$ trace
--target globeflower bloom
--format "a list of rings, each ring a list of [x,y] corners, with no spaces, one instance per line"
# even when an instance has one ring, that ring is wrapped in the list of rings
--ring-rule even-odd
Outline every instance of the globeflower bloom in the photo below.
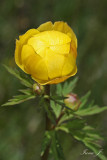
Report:
[[[76,62],[77,52],[77,39],[73,31],[68,25],[67,23],[60,21],[53,23],[52,25],[52,22],[47,22],[41,25],[36,29],[31,29],[27,31],[24,35],[20,36],[19,35],[19,40],[16,40],[15,59],[16,64],[26,73],[31,75],[32,78],[37,82],[42,85],[49,84],[53,84],[62,82],[68,78],[76,74],[77,70]]]

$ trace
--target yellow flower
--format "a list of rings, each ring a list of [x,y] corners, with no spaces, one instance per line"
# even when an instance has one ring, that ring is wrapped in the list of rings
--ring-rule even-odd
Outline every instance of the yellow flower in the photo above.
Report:
[[[41,25],[36,29],[31,29],[27,31],[24,35],[20,36],[19,35],[19,40],[16,40],[15,59],[16,64],[26,73],[31,75],[33,79],[42,85],[49,84],[53,84],[62,82],[68,78],[76,74],[77,70],[76,64],[77,48],[77,40],[75,35],[71,28],[67,25],[67,23],[60,21],[53,23],[52,25],[52,22],[47,22]]]

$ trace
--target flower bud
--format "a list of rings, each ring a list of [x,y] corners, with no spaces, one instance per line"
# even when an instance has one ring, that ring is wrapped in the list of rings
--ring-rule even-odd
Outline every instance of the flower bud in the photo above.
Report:
[[[40,95],[44,93],[44,87],[36,83],[33,85],[33,89],[34,93],[37,93],[35,94]]]
[[[79,107],[81,103],[81,102],[77,95],[73,93],[71,93],[66,96],[69,97],[65,99],[64,102],[65,103],[67,107],[71,108],[71,109],[76,111],[76,109],[77,111]]]

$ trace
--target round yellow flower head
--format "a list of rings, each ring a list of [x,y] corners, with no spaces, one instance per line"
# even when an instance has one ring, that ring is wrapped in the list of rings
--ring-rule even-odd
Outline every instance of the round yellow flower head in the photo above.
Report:
[[[53,84],[62,82],[68,78],[76,74],[77,70],[76,64],[77,48],[77,40],[75,35],[71,28],[67,25],[67,23],[60,21],[53,23],[52,25],[52,22],[47,22],[41,25],[36,29],[31,29],[27,31],[24,35],[20,36],[19,35],[19,40],[16,40],[15,59],[16,64],[26,73],[31,75],[33,79],[42,85],[49,84]]]

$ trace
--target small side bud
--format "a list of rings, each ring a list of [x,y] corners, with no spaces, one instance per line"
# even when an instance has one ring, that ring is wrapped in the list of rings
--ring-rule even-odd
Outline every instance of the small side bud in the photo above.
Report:
[[[36,93],[38,95],[42,95],[44,92],[44,87],[39,84],[35,83],[33,86],[33,90],[35,94]]]
[[[80,99],[78,98],[77,94],[71,93],[69,94],[65,97],[69,97],[65,99],[64,102],[66,105],[68,107],[75,111],[77,111],[81,103]]]

